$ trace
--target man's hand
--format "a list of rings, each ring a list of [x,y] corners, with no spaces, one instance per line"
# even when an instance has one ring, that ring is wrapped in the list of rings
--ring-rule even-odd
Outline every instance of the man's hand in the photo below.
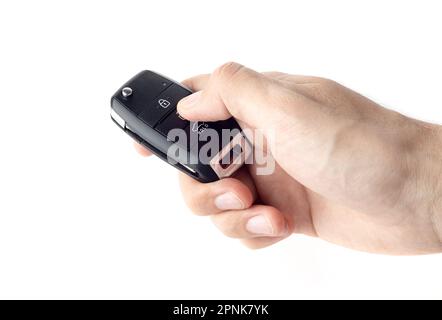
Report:
[[[210,215],[218,228],[229,237],[240,238],[250,248],[266,247],[297,232],[318,237],[337,244],[364,251],[392,254],[418,254],[442,251],[442,184],[441,130],[438,126],[411,119],[382,107],[362,96],[332,81],[326,79],[277,73],[258,73],[235,63],[227,63],[208,75],[200,75],[183,82],[196,92],[179,102],[178,113],[189,120],[214,121],[235,117],[243,128],[260,129],[267,140],[267,145],[277,164],[275,172],[270,175],[257,175],[254,165],[243,166],[233,177],[207,184],[202,184],[181,173],[180,181],[185,200],[191,210],[200,215]],[[146,155],[150,153],[138,146],[137,148]]]

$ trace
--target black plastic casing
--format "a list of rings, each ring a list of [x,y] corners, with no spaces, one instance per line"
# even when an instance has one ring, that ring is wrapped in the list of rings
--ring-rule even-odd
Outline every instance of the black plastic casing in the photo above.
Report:
[[[182,146],[167,138],[167,131],[176,127],[185,130],[189,141],[198,141],[198,137],[190,137],[196,134],[193,129],[200,124],[190,122],[179,117],[176,111],[176,104],[184,97],[193,93],[189,89],[178,83],[152,71],[147,70],[139,73],[124,84],[111,98],[111,114],[112,120],[130,136],[153,153],[176,168],[197,180],[204,183],[218,180],[222,177],[213,165],[199,162],[198,157],[199,145],[189,143]],[[221,136],[221,129],[237,130],[241,133],[241,129],[235,119],[231,118],[224,121],[202,123],[207,127],[217,130]],[[179,152],[168,155],[168,150],[173,144],[175,149],[180,148]],[[132,90],[131,94],[125,97],[122,92],[123,88],[128,88]],[[220,149],[227,146],[220,145]]]

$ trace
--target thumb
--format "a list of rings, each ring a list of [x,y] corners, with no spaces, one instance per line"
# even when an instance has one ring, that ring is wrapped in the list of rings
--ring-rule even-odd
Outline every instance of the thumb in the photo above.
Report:
[[[190,120],[199,121],[213,121],[229,119],[232,116],[251,127],[263,129],[268,129],[283,120],[284,113],[283,108],[279,108],[277,104],[275,106],[275,96],[280,98],[282,91],[288,90],[279,84],[276,80],[269,78],[262,74],[236,63],[227,63],[216,69],[211,75],[204,89],[193,94],[181,100],[178,105],[178,112],[184,117]]]

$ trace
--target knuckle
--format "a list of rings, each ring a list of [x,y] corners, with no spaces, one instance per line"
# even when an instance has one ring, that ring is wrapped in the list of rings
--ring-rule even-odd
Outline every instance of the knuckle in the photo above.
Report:
[[[332,80],[327,78],[317,77],[316,80],[316,82],[319,86],[324,88],[325,89],[333,89],[337,87],[338,83]]]
[[[222,82],[229,82],[238,75],[244,67],[240,64],[235,62],[227,62],[222,65],[215,70],[213,74],[215,78]]]

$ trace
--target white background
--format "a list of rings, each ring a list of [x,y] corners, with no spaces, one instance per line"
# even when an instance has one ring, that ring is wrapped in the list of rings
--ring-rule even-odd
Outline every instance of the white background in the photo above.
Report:
[[[442,298],[442,255],[415,257],[387,257],[356,252],[303,236],[295,236],[268,249],[252,251],[221,235],[208,219],[193,216],[184,205],[178,189],[175,170],[155,158],[141,158],[133,150],[130,140],[109,119],[109,98],[121,84],[138,71],[149,68],[179,80],[200,73],[209,72],[222,63],[234,60],[261,71],[276,70],[292,73],[324,76],[336,80],[389,107],[423,120],[442,122],[441,94],[442,54],[441,38],[442,25],[440,1],[202,1],[2,1],[0,5],[0,160],[0,298]]]

